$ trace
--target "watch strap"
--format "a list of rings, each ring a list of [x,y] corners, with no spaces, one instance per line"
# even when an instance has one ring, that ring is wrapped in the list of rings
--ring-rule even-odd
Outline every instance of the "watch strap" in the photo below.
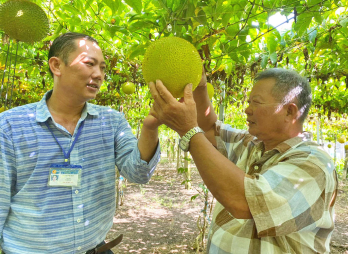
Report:
[[[204,133],[204,132],[201,128],[197,126],[198,127],[195,127],[189,130],[182,138],[186,138],[189,141],[195,134],[200,133]]]
[[[204,132],[201,128],[197,126],[198,127],[195,127],[191,129],[183,136],[182,137],[181,139],[186,141],[187,142],[187,146],[186,149],[183,149],[181,146],[182,150],[184,150],[186,153],[189,149],[189,143],[191,139],[195,134],[200,133],[204,133]]]

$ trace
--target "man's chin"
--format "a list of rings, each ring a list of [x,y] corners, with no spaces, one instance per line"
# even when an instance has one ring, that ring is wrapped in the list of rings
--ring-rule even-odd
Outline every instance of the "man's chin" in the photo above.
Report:
[[[256,133],[254,128],[252,127],[250,127],[250,124],[248,130],[249,134],[250,134],[254,136],[256,136]]]

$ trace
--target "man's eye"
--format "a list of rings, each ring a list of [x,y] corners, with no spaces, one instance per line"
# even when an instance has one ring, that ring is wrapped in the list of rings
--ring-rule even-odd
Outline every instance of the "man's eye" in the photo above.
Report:
[[[91,62],[85,62],[86,65],[92,66],[95,65]]]

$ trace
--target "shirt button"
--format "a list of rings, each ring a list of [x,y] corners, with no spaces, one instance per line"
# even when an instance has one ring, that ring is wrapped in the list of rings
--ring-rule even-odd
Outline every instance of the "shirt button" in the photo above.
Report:
[[[81,220],[79,219],[77,219],[77,223],[80,223]]]
[[[80,246],[76,249],[81,250],[81,246]]]
[[[254,168],[257,170],[258,168],[259,170],[259,166],[256,165]]]
[[[75,194],[78,194],[80,192],[77,190],[76,189]]]

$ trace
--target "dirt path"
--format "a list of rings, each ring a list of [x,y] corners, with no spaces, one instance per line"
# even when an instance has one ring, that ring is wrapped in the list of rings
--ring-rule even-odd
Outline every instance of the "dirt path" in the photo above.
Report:
[[[348,180],[344,181],[340,181],[337,199],[335,209],[336,213],[335,224],[335,230],[334,230],[331,243],[332,249],[331,253],[341,253],[348,254]]]
[[[204,199],[199,197],[192,201],[190,198],[198,193],[196,189],[201,190],[199,184],[203,182],[195,169],[192,176],[194,189],[190,190],[185,190],[182,184],[183,176],[177,174],[176,170],[168,166],[160,165],[155,174],[149,183],[145,185],[128,184],[124,191],[125,193],[125,199],[124,203],[117,211],[114,218],[114,225],[107,237],[107,240],[114,238],[119,234],[123,232],[124,236],[122,243],[113,249],[114,253],[118,254],[131,253],[149,253],[155,254],[178,253],[196,253],[194,246],[195,239],[199,233],[197,226],[197,220],[204,206]],[[348,187],[348,183],[342,184],[342,181],[339,188],[339,193],[336,204],[336,227],[332,239],[332,254],[348,254],[348,197],[347,193]],[[202,249],[199,253],[205,252]]]
[[[128,184],[124,191],[125,193],[125,199],[124,203],[116,212],[114,219],[114,225],[107,237],[107,239],[115,238],[118,234],[123,233],[124,237],[122,242],[118,247],[113,249],[114,253],[180,253],[196,253],[193,247],[195,240],[199,233],[197,226],[197,221],[202,209],[204,206],[204,200],[198,197],[191,202],[191,197],[198,193],[196,189],[186,190],[182,184],[183,176],[177,174],[176,170],[159,168],[148,184],[144,185]],[[202,181],[195,170],[192,185],[197,188]]]

